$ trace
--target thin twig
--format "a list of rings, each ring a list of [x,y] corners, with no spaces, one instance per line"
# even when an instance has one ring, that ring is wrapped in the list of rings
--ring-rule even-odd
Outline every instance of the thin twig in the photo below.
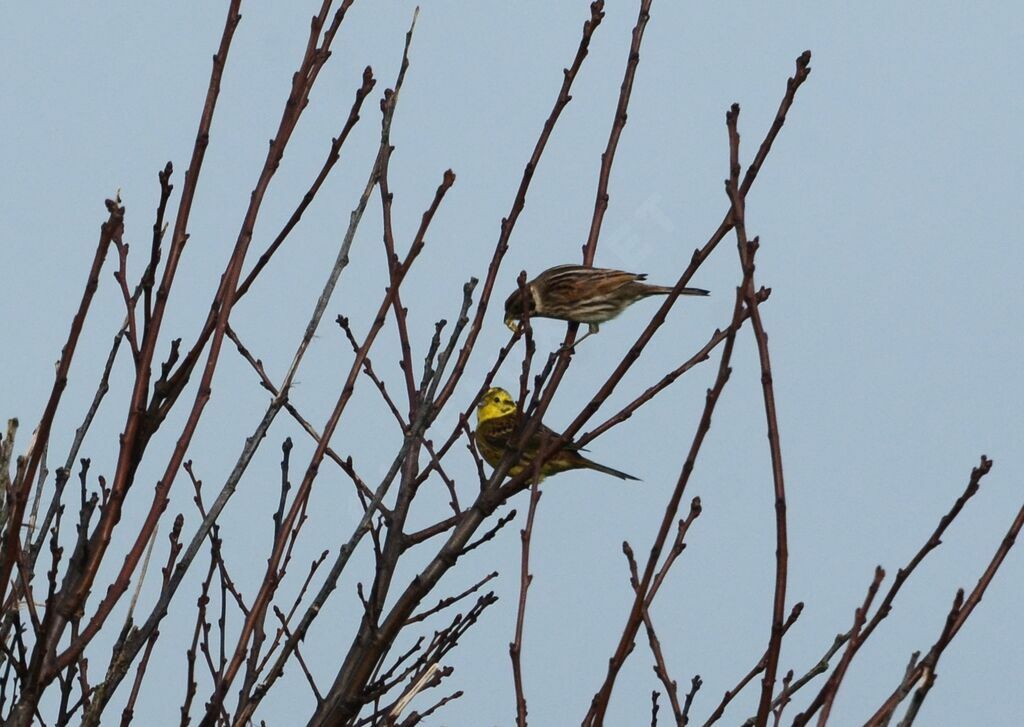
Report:
[[[819,727],[824,727],[828,720],[834,700],[860,640],[861,631],[872,602],[877,593],[885,574],[884,570],[879,565],[876,569],[862,606],[856,610],[853,625],[850,631],[850,637],[843,655],[825,688],[825,696],[818,722]]]
[[[451,606],[463,599],[476,592],[484,585],[498,576],[498,572],[494,571],[478,581],[474,585],[460,593],[453,596],[441,599],[435,606],[409,618],[406,625],[409,625],[422,621],[446,608]]]

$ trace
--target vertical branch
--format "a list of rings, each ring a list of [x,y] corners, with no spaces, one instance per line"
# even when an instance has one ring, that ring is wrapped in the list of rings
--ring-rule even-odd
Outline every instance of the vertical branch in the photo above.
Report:
[[[162,242],[166,231],[165,215],[166,207],[173,189],[170,178],[174,168],[169,160],[162,171],[157,174],[161,190],[153,230],[149,262],[138,285],[143,295],[144,325],[144,331],[148,329],[152,313],[152,289],[155,282],[156,270],[160,260]]]
[[[638,18],[632,32],[632,39],[614,118],[606,148],[602,155],[594,211],[588,237],[583,247],[583,264],[588,267],[593,265],[599,235],[609,200],[608,188],[611,169],[618,143],[627,120],[627,111],[636,72],[639,63],[641,42],[649,19],[652,0],[641,0]]]
[[[756,721],[757,727],[766,727],[770,713],[784,628],[788,557],[785,487],[772,374],[766,334],[759,312],[759,301],[754,289],[753,275],[754,269],[753,255],[758,243],[757,237],[748,243],[745,225],[745,197],[740,188],[739,137],[737,126],[739,106],[735,103],[727,114],[727,122],[730,150],[730,176],[726,186],[732,205],[731,211],[745,283],[743,292],[750,317],[759,356],[763,397],[771,459],[775,499],[776,539],[776,571],[771,632]]]
[[[395,148],[390,143],[390,131],[399,92],[409,65],[409,50],[419,11],[418,6],[414,12],[412,24],[407,32],[401,65],[393,93],[386,93],[381,103],[382,117],[381,148],[382,154],[378,167],[378,185],[382,204],[383,226],[383,238],[390,285],[395,288],[400,264],[396,251],[391,212],[393,195],[390,191],[388,181],[388,171],[391,154]],[[399,335],[402,354],[400,365],[404,375],[406,385],[410,415],[414,405],[416,388],[413,375],[411,350],[405,310],[402,304],[400,293],[396,291],[392,304]]]
[[[514,640],[509,645],[509,653],[512,664],[513,678],[516,702],[516,727],[527,727],[527,707],[522,680],[521,659],[522,641],[528,590],[533,578],[529,571],[530,546],[536,510],[542,493],[539,489],[539,477],[536,472],[531,486],[529,507],[525,527],[520,531],[521,541],[521,559],[520,590]]]
[[[691,686],[685,697],[683,706],[681,723],[682,727],[686,727],[689,723],[689,713],[695,697],[697,693],[704,683],[699,675],[695,675],[691,681]]]
[[[380,168],[379,182],[378,186],[381,198],[383,221],[383,237],[390,285],[394,287],[400,265],[395,249],[395,244],[392,220],[392,208],[393,194],[389,190],[388,175],[389,163],[394,147],[387,144]],[[396,292],[393,298],[392,306],[399,335],[401,354],[400,367],[403,373],[406,387],[409,412],[415,404],[416,386],[413,376],[411,348],[407,322],[406,310],[402,304],[400,293]],[[384,110],[389,105],[394,94],[388,94],[382,104]]]
[[[283,528],[283,520],[288,493],[291,488],[289,476],[291,450],[293,445],[290,438],[286,438],[282,444],[281,477],[281,488],[278,506],[272,518],[274,527],[272,543],[276,544],[280,540],[287,537],[287,533]],[[266,637],[264,625],[266,614],[265,608],[263,612],[255,622],[251,644],[239,696],[240,703],[244,701],[257,677],[257,668],[259,664],[260,650]],[[270,576],[275,582],[279,582],[284,574],[285,567],[283,564],[278,572]],[[304,514],[295,528],[296,532],[304,519]],[[285,561],[289,558],[286,554]]]

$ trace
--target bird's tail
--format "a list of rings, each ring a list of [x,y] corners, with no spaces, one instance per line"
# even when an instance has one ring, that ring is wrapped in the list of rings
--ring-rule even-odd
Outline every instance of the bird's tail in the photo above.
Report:
[[[585,466],[589,469],[604,473],[618,478],[623,480],[640,481],[640,479],[624,472],[600,464],[590,460],[584,460]]]
[[[649,295],[668,295],[673,291],[673,287],[669,286],[657,286],[652,285],[647,286],[646,293]],[[684,287],[679,292],[680,295],[700,296],[708,296],[711,292],[705,289],[690,287]]]

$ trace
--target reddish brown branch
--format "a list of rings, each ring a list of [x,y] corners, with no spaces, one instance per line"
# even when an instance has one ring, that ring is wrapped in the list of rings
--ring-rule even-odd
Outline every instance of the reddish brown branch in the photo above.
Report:
[[[699,497],[694,497],[691,502],[690,510],[686,517],[678,521],[676,536],[661,568],[652,581],[645,600],[646,606],[650,606],[675,561],[685,548],[684,539],[689,528],[702,511],[701,501]]]
[[[157,174],[160,185],[160,196],[154,221],[149,262],[140,280],[139,286],[143,298],[144,326],[144,331],[148,330],[152,312],[152,289],[155,282],[156,271],[160,261],[163,240],[166,230],[165,217],[167,204],[173,189],[170,178],[174,168],[169,160],[162,171]]]
[[[392,219],[392,209],[393,195],[390,191],[388,177],[389,162],[394,148],[390,143],[388,107],[393,103],[393,94],[386,94],[381,104],[387,124],[382,133],[384,152],[379,168],[379,180],[378,187],[381,198],[383,221],[383,236],[387,267],[391,286],[395,287],[399,264],[396,251]],[[403,306],[400,294],[397,290],[391,302],[398,332],[401,352],[400,367],[404,375],[409,409],[411,411],[416,399],[416,388],[412,366],[412,358],[407,319],[407,309]],[[404,74],[408,66],[407,56],[403,61],[400,73]]]
[[[730,175],[726,187],[732,206],[731,212],[740,259],[745,275],[744,297],[750,316],[759,356],[764,407],[770,448],[775,501],[776,541],[776,574],[772,613],[771,632],[762,684],[762,690],[755,722],[757,727],[766,727],[770,714],[783,633],[788,566],[788,547],[784,477],[772,373],[766,333],[760,315],[758,298],[754,291],[754,267],[753,256],[758,243],[757,237],[748,243],[745,225],[745,197],[741,194],[739,184],[739,134],[737,128],[739,106],[735,103],[727,115],[730,152]]]
[[[205,639],[209,626],[206,620],[206,609],[209,602],[209,593],[216,570],[216,561],[211,557],[206,576],[202,583],[200,594],[197,599],[197,610],[192,642],[186,653],[187,670],[186,675],[186,694],[180,710],[181,716],[180,727],[186,727],[190,722],[191,705],[196,693],[195,668],[196,657],[198,652],[202,648],[200,640]],[[216,541],[211,540],[211,548],[216,548]]]
[[[632,32],[631,44],[618,99],[614,118],[605,150],[602,154],[593,216],[590,230],[583,248],[583,264],[592,267],[603,220],[609,201],[608,187],[611,169],[618,143],[627,120],[627,111],[636,72],[639,63],[641,43],[649,19],[652,0],[641,0],[638,18]]]

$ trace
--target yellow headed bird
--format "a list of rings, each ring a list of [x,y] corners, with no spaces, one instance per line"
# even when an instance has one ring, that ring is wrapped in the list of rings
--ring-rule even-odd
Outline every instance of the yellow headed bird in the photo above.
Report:
[[[477,448],[487,463],[495,468],[502,459],[519,424],[519,414],[516,403],[506,390],[495,387],[486,392],[478,405],[475,438]],[[541,479],[547,476],[574,469],[590,469],[611,475],[624,480],[639,480],[636,477],[592,461],[579,454],[580,447],[569,441],[563,448],[540,466]],[[551,441],[559,436],[552,430],[542,425],[526,444],[519,461],[511,465],[508,475],[515,476],[529,468],[541,445],[544,434]]]

